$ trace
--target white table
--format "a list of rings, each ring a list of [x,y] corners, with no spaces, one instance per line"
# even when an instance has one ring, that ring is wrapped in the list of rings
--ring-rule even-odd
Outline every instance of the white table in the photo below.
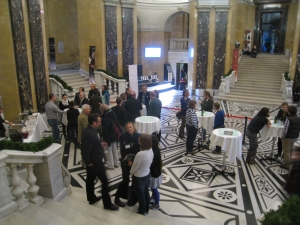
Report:
[[[223,151],[224,151],[223,166],[225,166],[225,162],[226,156],[227,156],[230,163],[232,163],[236,162],[236,158],[241,158],[242,154],[242,134],[238,131],[233,129],[225,128],[221,128],[219,129],[215,129],[212,133],[210,137],[210,148],[215,148],[215,146],[220,146]],[[233,133],[232,135],[228,135],[224,134],[224,131],[234,132]]]
[[[68,113],[66,113],[62,115],[62,121],[61,121],[66,127],[68,125],[67,114]],[[76,108],[79,110],[79,114],[83,113],[82,112],[82,108]],[[70,110],[68,108],[63,111],[67,112],[65,111]]]
[[[198,145],[203,147],[206,148],[203,145],[203,129],[205,129],[207,133],[211,133],[212,132],[214,123],[215,115],[214,113],[205,111],[204,112],[203,117],[201,111],[200,111],[196,112],[196,113],[199,123],[199,127],[201,127],[201,144],[199,144],[199,138],[198,141]]]
[[[29,131],[28,137],[27,139],[23,139],[23,142],[28,143],[32,142],[36,142],[40,141],[41,137],[41,132],[46,131],[44,130],[49,130],[49,129],[46,124],[40,113],[33,113],[32,117],[33,116],[37,116],[37,118],[33,131]]]
[[[141,111],[140,109],[141,116],[144,117],[142,116],[147,116],[147,109],[145,105],[143,103],[142,106],[143,107]]]
[[[148,116],[143,116],[135,119],[135,126],[137,130],[137,132],[142,133],[151,134],[155,132],[159,132],[161,128],[161,124],[160,119],[156,118],[158,117]]]
[[[271,152],[270,157],[265,158],[273,160],[273,154],[274,150],[275,142],[277,138],[282,136],[282,134],[284,127],[283,123],[282,123],[279,119],[275,125],[274,120],[271,120],[271,126],[269,127],[266,125],[263,127],[260,133],[261,133],[261,138],[263,142],[267,142],[265,141],[270,137],[272,137],[273,138],[272,143],[272,148]],[[272,161],[271,162],[272,164]]]

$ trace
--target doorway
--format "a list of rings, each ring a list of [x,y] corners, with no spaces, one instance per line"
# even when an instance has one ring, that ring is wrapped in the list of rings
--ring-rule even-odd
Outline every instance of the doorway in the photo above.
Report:
[[[177,63],[176,66],[176,89],[181,91],[182,87],[180,87],[180,81],[182,77],[186,82],[187,85],[188,77],[188,64],[186,63]]]
[[[283,54],[284,52],[285,31],[286,27],[287,14],[287,10],[284,4],[280,5],[281,8],[277,7],[278,8],[270,8],[265,6],[268,6],[263,4],[258,6],[256,13],[256,26],[254,40],[254,45],[256,44],[259,52],[264,53],[279,53]]]

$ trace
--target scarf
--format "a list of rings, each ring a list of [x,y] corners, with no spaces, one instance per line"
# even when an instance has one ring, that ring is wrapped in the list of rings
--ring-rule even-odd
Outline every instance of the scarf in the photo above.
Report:
[[[64,101],[65,100],[61,99],[62,104],[65,106],[69,105],[69,104],[68,100]]]

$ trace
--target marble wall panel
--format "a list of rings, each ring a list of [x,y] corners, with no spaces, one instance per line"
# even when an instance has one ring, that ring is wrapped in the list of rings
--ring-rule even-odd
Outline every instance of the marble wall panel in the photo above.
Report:
[[[27,0],[28,8],[28,13],[30,29],[31,44],[32,58],[35,86],[37,105],[38,111],[42,111],[46,102],[48,101],[47,82],[45,62],[44,53],[43,36],[41,16],[40,1],[38,0]]]
[[[224,74],[225,62],[226,41],[227,26],[228,12],[216,12],[215,42],[214,59],[214,66],[213,85],[213,89],[218,89],[220,85],[221,81],[221,76],[225,75]]]
[[[133,65],[134,63],[134,41],[133,22],[133,8],[122,8],[122,41],[123,51],[122,49],[123,55],[123,76],[125,77],[129,77],[128,66],[129,65]]]
[[[26,43],[25,31],[24,24],[24,18],[22,6],[22,0],[9,0],[10,13],[12,28],[12,32],[14,48],[17,76],[20,95],[20,99],[22,111],[26,111],[33,108],[31,88],[30,81],[30,76],[29,72],[28,59]]]
[[[300,41],[299,39],[298,52],[297,57],[296,68],[295,73],[294,84],[294,88],[296,88],[300,87]]]
[[[196,78],[196,88],[202,88],[200,89],[206,88],[207,82],[207,74],[208,54],[209,33],[209,26],[210,12],[198,12],[198,31],[197,52],[197,57]]]
[[[105,6],[105,27],[106,47],[106,67],[107,71],[114,73],[112,74],[118,75],[118,59],[117,38],[117,23],[116,6]]]

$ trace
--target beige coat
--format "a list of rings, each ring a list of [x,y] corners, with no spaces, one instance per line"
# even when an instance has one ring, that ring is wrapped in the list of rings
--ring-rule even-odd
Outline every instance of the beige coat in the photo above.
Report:
[[[78,137],[77,139],[78,143],[81,143],[82,132],[84,128],[86,128],[88,125],[88,115],[83,112],[78,116]]]

